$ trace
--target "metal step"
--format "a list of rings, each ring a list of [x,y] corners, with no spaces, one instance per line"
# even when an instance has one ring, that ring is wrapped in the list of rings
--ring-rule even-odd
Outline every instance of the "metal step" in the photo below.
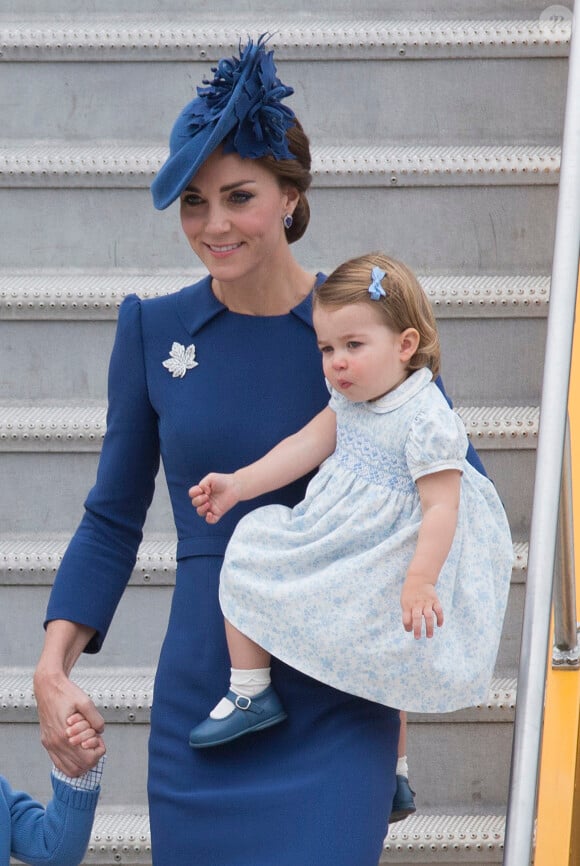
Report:
[[[69,540],[64,534],[59,537],[49,534],[37,533],[20,535],[2,533],[0,537],[0,586],[51,586]],[[175,582],[175,537],[171,535],[145,536],[138,554],[130,585],[141,586],[173,586]],[[524,584],[527,570],[528,546],[526,542],[515,542],[512,582]]]
[[[505,818],[503,814],[449,815],[412,815],[403,822],[391,826],[385,841],[381,864],[401,863],[450,865],[460,863],[475,863],[485,866],[502,862],[502,857],[505,829]],[[98,810],[89,846],[82,864],[100,866],[114,866],[118,864],[138,864],[142,866],[151,866],[151,841],[147,814],[140,812],[109,813]]]
[[[153,670],[148,668],[111,667],[83,668],[83,656],[71,677],[91,698],[108,723],[115,724],[148,724],[153,694]],[[477,723],[500,719],[504,723],[513,721],[516,698],[516,679],[512,677],[498,677],[493,680],[486,703],[478,706],[450,713],[434,714],[408,714],[414,723],[424,725],[447,722],[454,724]],[[36,705],[32,685],[32,669],[17,667],[0,667],[0,723],[35,723],[37,719]]]
[[[494,679],[486,704],[450,714],[424,716],[409,714],[408,749],[412,783],[417,792],[417,806],[422,811],[492,810],[506,801],[511,740],[516,694],[516,682],[514,677]],[[132,804],[146,805],[146,762],[135,760],[138,755],[146,756],[153,677],[150,669],[88,668],[80,661],[72,676],[92,697],[107,723],[107,746],[110,759],[101,803],[104,808]],[[0,722],[4,737],[11,747],[3,755],[3,774],[12,779],[25,778],[31,794],[44,801],[50,794],[47,760],[39,741],[36,710],[32,689],[32,669],[0,669]]]
[[[333,266],[346,258],[386,246],[419,272],[439,273],[548,274],[552,257],[559,163],[557,147],[462,148],[406,149],[360,147],[315,150],[315,176],[310,198],[313,215],[312,228],[297,245],[299,260]],[[100,148],[72,147],[65,143],[49,164],[46,150],[0,148],[0,186],[4,188],[0,224],[5,268],[31,267],[106,268],[190,268],[195,259],[179,227],[177,205],[162,213],[154,211],[148,186],[165,152],[155,145]]]
[[[277,59],[331,60],[358,59],[426,59],[480,57],[567,57],[572,22],[538,17],[517,20],[439,19],[384,19],[383,8],[375,19],[305,15],[298,7],[297,13],[289,17],[287,7],[281,15],[260,15],[228,13],[227,20],[189,15],[180,17],[157,15],[76,15],[73,21],[37,16],[0,20],[0,43],[3,61],[115,61],[214,60],[237,51],[240,40],[251,34],[272,33],[271,46],[275,49]],[[516,6],[511,3],[512,16]]]
[[[167,295],[202,278],[207,272],[194,264],[191,270],[126,271],[112,270],[81,272],[62,269],[0,270],[0,319],[5,320],[115,320],[120,302],[129,294],[136,293],[143,299]],[[545,275],[452,274],[440,275],[418,274],[419,279],[433,306],[438,319],[457,318],[522,318],[547,316],[550,290],[550,277]],[[318,266],[324,273],[330,273],[331,267]]]
[[[82,514],[82,504],[95,478],[99,454],[105,430],[105,409],[103,405],[36,405],[2,402],[0,406],[0,453],[5,453],[0,465],[0,487],[11,492],[10,499],[0,500],[0,524],[5,532],[27,533],[39,531],[72,533]],[[458,414],[464,418],[468,434],[480,452],[489,475],[494,481],[506,508],[514,538],[520,540],[528,537],[534,474],[539,411],[537,407],[457,407]],[[158,480],[156,495],[147,519],[146,531],[163,533],[172,531],[171,508],[162,472]],[[34,477],[34,485],[50,491],[50,500],[38,497],[31,483],[22,483]]]
[[[106,428],[106,411],[104,406],[58,405],[23,405],[13,404],[0,404],[0,451],[64,452],[71,453],[100,451]],[[479,450],[530,449],[536,447],[539,417],[539,407],[498,406],[480,407],[457,407],[456,410],[464,422],[468,435]]]
[[[3,0],[3,11],[13,16],[35,14],[51,15],[51,20],[69,21],[72,15],[85,16],[96,7],[103,13],[119,13],[118,0],[97,0],[89,3],[85,0],[15,0]],[[552,7],[546,7],[545,0],[477,0],[469,5],[469,16],[475,18],[503,18],[516,16],[527,19],[538,19],[544,16],[549,18]],[[389,5],[390,14],[399,18],[423,18],[425,14],[425,3],[420,0],[390,0]],[[288,5],[277,0],[252,0],[247,10],[249,15],[270,15],[277,10],[282,18],[288,14]],[[159,0],[123,0],[122,8],[125,15],[147,12],[152,15],[160,11]],[[465,16],[465,0],[438,0],[437,11],[439,16],[447,18],[460,18]],[[164,0],[162,6],[165,14],[177,17],[191,14],[191,0]],[[217,20],[230,20],[235,13],[230,0],[214,0],[209,8]],[[328,14],[352,17],[353,9],[351,0],[329,0],[325,5]],[[382,18],[384,14],[383,0],[365,0],[365,15]],[[291,6],[294,10],[312,18],[312,4],[304,0],[298,0]],[[209,14],[204,7],[204,15]],[[566,5],[572,7],[570,0]]]
[[[313,188],[326,187],[394,187],[513,186],[557,185],[560,165],[560,148],[556,146],[519,145],[397,146],[373,146],[353,144],[345,146],[313,147],[312,158]],[[16,143],[5,140],[0,143],[0,186],[8,188],[68,188],[148,188],[167,154],[166,146],[113,141],[87,142],[51,141]]]
[[[400,823],[391,826],[384,844],[384,852],[379,864],[403,863],[424,864],[438,864],[442,866],[458,863],[477,863],[482,865],[502,863],[505,831],[505,816],[501,814],[481,814],[477,815],[414,815]]]
[[[152,537],[148,535],[142,545],[132,577],[120,603],[101,654],[83,659],[87,667],[139,665],[153,667],[157,662],[169,614],[175,580],[174,535]],[[4,608],[11,613],[5,624],[0,658],[4,666],[33,666],[36,662],[42,649],[43,633],[41,628],[29,629],[30,622],[39,624],[43,621],[53,580],[71,535],[32,534],[26,535],[0,535],[0,587]],[[496,666],[498,676],[517,669],[518,663],[527,563],[527,544],[517,541],[514,545],[514,564],[507,608]],[[148,636],[146,643],[140,639],[144,631]]]

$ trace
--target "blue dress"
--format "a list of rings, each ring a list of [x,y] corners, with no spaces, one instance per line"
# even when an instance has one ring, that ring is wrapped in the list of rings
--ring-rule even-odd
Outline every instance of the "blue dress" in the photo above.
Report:
[[[394,792],[399,719],[395,710],[334,689],[273,660],[272,679],[290,713],[290,720],[260,735],[259,751],[251,738],[213,750],[191,750],[187,733],[225,693],[230,675],[217,586],[225,547],[238,520],[255,506],[276,502],[291,506],[304,497],[307,479],[250,503],[241,503],[213,527],[197,517],[186,492],[189,486],[211,470],[230,471],[258,458],[281,439],[300,428],[326,405],[328,398],[311,319],[310,297],[284,316],[256,317],[231,313],[213,296],[209,277],[170,296],[142,301],[130,295],[121,306],[110,368],[107,426],[96,482],[85,503],[85,515],[63,559],[50,597],[47,619],[65,619],[91,626],[98,632],[86,650],[96,652],[101,645],[133,567],[161,456],[169,489],[177,535],[176,586],[155,682],[149,753],[149,801],[154,866],[294,866],[298,863],[325,866],[377,866]]]
[[[337,446],[310,483],[304,500],[293,508],[278,504],[254,510],[240,521],[227,548],[220,584],[221,608],[229,621],[264,648],[298,670],[345,691],[390,706],[416,712],[449,712],[486,701],[497,655],[513,565],[513,548],[507,518],[494,485],[466,462],[467,438],[462,421],[449,407],[426,368],[416,371],[395,390],[372,402],[352,402],[333,390],[329,405],[336,414]],[[431,639],[416,639],[402,627],[400,601],[402,585],[416,546],[423,513],[415,480],[447,468],[461,471],[461,492],[456,533],[437,582],[437,592],[444,611],[444,622]]]

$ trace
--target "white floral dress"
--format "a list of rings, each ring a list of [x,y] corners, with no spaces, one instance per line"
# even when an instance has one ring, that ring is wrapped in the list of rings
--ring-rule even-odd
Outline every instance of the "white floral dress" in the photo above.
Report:
[[[353,403],[332,390],[330,404],[337,417],[337,446],[308,486],[304,500],[292,509],[281,505],[264,506],[241,519],[228,546],[221,575],[220,600],[225,617],[265,649],[298,670],[343,691],[393,707],[418,712],[446,712],[486,701],[498,649],[513,563],[513,549],[506,515],[493,484],[466,461],[467,438],[462,422],[445,401],[426,368],[413,373],[401,386],[373,403]],[[462,470],[461,499],[456,535],[436,585],[446,620],[431,639],[416,639],[403,629],[400,604],[401,587],[416,544],[422,513],[415,481],[422,476],[449,468]]]

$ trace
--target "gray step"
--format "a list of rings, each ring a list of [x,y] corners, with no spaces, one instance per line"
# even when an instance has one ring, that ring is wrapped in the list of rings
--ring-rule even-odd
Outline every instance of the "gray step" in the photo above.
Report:
[[[427,187],[552,186],[558,183],[561,150],[555,145],[518,144],[424,145],[392,146],[363,144],[314,146],[312,171],[315,188],[356,187]],[[0,143],[0,185],[9,188],[51,188],[55,186],[78,188],[148,188],[168,152],[165,145],[109,141],[97,143],[91,142],[44,141],[29,143],[5,141]]]
[[[476,863],[482,866],[501,863],[505,830],[505,818],[502,814],[452,815],[413,815],[403,822],[392,826],[385,840],[381,864],[399,863],[428,864],[435,863],[444,866],[460,863]],[[117,862],[147,865],[151,863],[150,838],[147,815],[143,814],[117,814],[98,811],[90,844],[84,863],[111,866]]]
[[[55,574],[69,540],[69,536],[35,533],[27,535],[0,534],[0,587],[4,610],[11,612],[4,624],[0,658],[5,666],[34,665],[40,654],[43,640],[42,623]],[[156,537],[146,536],[140,550],[134,573],[121,601],[102,652],[85,659],[85,667],[136,665],[152,667],[156,664],[164,634],[175,580],[174,536],[169,535]],[[498,674],[507,674],[516,670],[518,666],[527,563],[527,544],[517,541],[514,545],[514,565],[508,605],[496,667]],[[148,633],[147,642],[141,639],[142,633]],[[31,630],[30,623],[37,624]]]
[[[570,37],[571,20],[556,20],[540,15],[517,18],[515,2],[510,5],[510,15],[488,21],[463,15],[430,17],[392,17],[397,3],[389,3],[389,16],[369,17],[370,3],[365,4],[364,15],[337,15],[332,3],[326,3],[326,15],[304,14],[298,2],[289,14],[287,5],[270,17],[249,13],[216,15],[217,9],[179,16],[156,14],[76,15],[71,19],[23,14],[10,18],[5,8],[0,20],[0,34],[3,61],[117,61],[214,60],[237,51],[240,40],[249,35],[256,39],[262,33],[272,34],[269,43],[280,59],[332,60],[423,58],[493,56],[566,56]],[[469,11],[475,10],[477,4],[470,4]]]
[[[206,272],[197,266],[188,271],[174,269],[162,271],[117,271],[74,272],[69,270],[0,270],[0,319],[31,320],[77,320],[115,319],[119,305],[127,294],[136,293],[143,298],[164,296],[201,278]],[[439,320],[450,318],[510,318],[547,317],[551,278],[540,275],[483,275],[479,274],[445,275],[418,274],[421,283],[430,299]],[[318,263],[318,268],[328,273],[331,269]]]
[[[53,22],[57,20],[68,22],[72,15],[86,18],[89,13],[97,12],[119,13],[119,4],[113,0],[3,0],[3,11],[6,15],[50,15]],[[469,5],[469,16],[473,18],[498,18],[512,16],[535,20],[551,14],[544,0],[477,0]],[[423,18],[426,13],[435,13],[442,18],[465,18],[465,0],[438,0],[437,4],[427,5],[419,0],[389,0],[389,13],[398,18]],[[270,15],[277,11],[283,18],[288,12],[288,4],[275,0],[253,0],[247,9],[233,4],[227,0],[213,0],[212,5],[204,4],[200,12],[205,17],[211,9],[216,18],[228,21],[236,14]],[[191,0],[123,0],[122,10],[127,14],[142,13],[169,13],[173,15],[190,15],[192,11]],[[353,6],[349,0],[327,0],[325,7],[327,13],[352,18]],[[377,16],[379,20],[384,17],[384,0],[365,0],[365,16]],[[319,18],[312,13],[312,5],[304,0],[298,0],[292,6],[293,10],[308,14],[315,21]],[[566,0],[565,7],[573,8],[571,0]]]
[[[107,367],[114,336],[117,308],[124,295],[134,291],[145,297],[164,294],[196,280],[203,274],[198,268],[188,274],[178,271],[148,273],[45,271],[0,272],[0,367],[3,371],[0,399],[38,400],[105,400]],[[544,359],[538,348],[544,345],[550,278],[539,276],[420,275],[437,315],[442,344],[444,380],[451,396],[461,403],[537,403],[540,398]],[[494,364],[485,363],[485,376],[481,375],[481,359],[487,357],[490,344],[495,344]]]
[[[446,866],[458,863],[475,863],[485,866],[502,863],[505,832],[505,817],[502,811],[498,814],[453,815],[441,814],[411,816],[404,821],[389,828],[380,864],[405,863]]]
[[[5,532],[27,533],[37,531],[72,532],[81,516],[81,505],[94,481],[100,448],[105,429],[105,407],[0,404],[0,449],[6,452],[0,466],[0,488],[11,491],[11,497],[0,502],[0,524]],[[457,407],[458,412],[464,418],[468,434],[474,442],[504,502],[515,539],[527,538],[534,472],[539,410],[534,407]],[[171,511],[162,472],[158,480],[158,490],[147,520],[148,532],[171,532]],[[50,497],[39,497],[36,488],[50,492]],[[24,480],[34,478],[34,486]]]
[[[562,128],[570,25],[543,21],[375,20],[316,19],[297,13],[276,18],[270,27],[264,18],[239,23],[159,17],[79,17],[60,25],[52,20],[20,18],[0,25],[3,71],[0,81],[0,101],[6,106],[2,134],[7,138],[157,139],[163,143],[179,110],[195,94],[194,85],[210,75],[211,65],[221,56],[236,52],[240,36],[272,30],[279,76],[295,88],[290,103],[317,144],[360,138],[388,143],[440,142],[509,144],[515,140],[547,144],[558,144]],[[319,112],[318,105],[333,105],[338,92],[344,101],[343,110]],[[13,93],[19,93],[18,110],[11,110]],[[543,111],[537,111],[537,93],[542,93]]]
[[[313,215],[312,227],[296,248],[300,260],[335,265],[349,257],[387,245],[418,271],[437,273],[548,273],[552,257],[560,150],[554,147],[410,148],[357,147],[323,148],[314,152],[314,184],[310,196]],[[4,268],[19,268],[25,260],[29,267],[185,269],[192,266],[193,256],[180,229],[176,205],[163,215],[153,210],[148,186],[164,154],[157,146],[72,147],[63,143],[63,147],[0,147],[0,185],[5,187],[0,215],[0,235],[4,240]]]
[[[512,677],[493,680],[486,705],[439,716],[409,715],[409,754],[412,782],[417,791],[418,809],[459,811],[467,803],[474,811],[498,808],[506,799],[513,718],[516,696],[516,681]],[[106,738],[110,757],[102,801],[103,806],[146,803],[145,767],[134,760],[136,754],[145,756],[152,691],[152,672],[141,669],[94,669],[90,671],[78,666],[72,678],[91,696],[107,723]],[[10,750],[3,757],[3,774],[12,779],[27,778],[32,793],[44,800],[49,794],[49,782],[38,737],[36,709],[31,684],[32,670],[16,669],[0,669],[0,723],[9,734]]]

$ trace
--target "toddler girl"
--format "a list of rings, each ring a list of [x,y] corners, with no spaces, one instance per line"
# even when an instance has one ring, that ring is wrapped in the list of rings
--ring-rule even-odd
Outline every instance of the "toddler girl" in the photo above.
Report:
[[[231,689],[204,721],[190,732],[190,744],[196,748],[215,746],[281,722],[287,715],[270,682],[270,653],[304,673],[348,693],[397,708],[418,712],[446,712],[485,701],[496,658],[512,570],[513,551],[507,518],[493,484],[466,461],[467,439],[464,427],[433,382],[439,370],[439,341],[431,305],[409,268],[384,254],[372,253],[344,263],[314,292],[313,320],[330,394],[330,404],[302,429],[253,464],[228,475],[211,473],[188,491],[199,515],[214,524],[235,504],[287,484],[320,466],[301,503],[292,509],[274,504],[252,511],[240,521],[229,544],[221,574],[220,595],[232,665]]]

